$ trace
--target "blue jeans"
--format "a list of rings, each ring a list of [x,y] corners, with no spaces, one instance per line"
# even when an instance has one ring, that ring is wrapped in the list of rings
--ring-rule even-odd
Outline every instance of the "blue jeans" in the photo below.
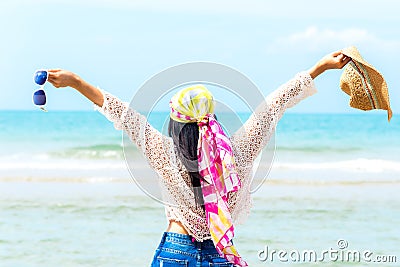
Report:
[[[202,242],[192,241],[192,237],[188,235],[169,232],[164,232],[160,243],[156,251],[150,267],[168,267],[172,266],[177,267],[181,266],[190,267],[208,267],[212,266],[225,267],[231,267],[235,266],[219,255],[214,246],[212,240],[206,240]]]

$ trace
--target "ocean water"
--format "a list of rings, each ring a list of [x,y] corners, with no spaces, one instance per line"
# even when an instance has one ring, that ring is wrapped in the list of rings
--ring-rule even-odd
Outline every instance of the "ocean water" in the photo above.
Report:
[[[162,233],[167,225],[162,205],[150,198],[140,190],[133,180],[125,162],[122,135],[98,112],[24,111],[0,111],[0,266],[148,266]],[[259,255],[261,250],[313,250],[319,253],[329,249],[371,251],[373,256],[397,256],[384,258],[387,262],[365,261],[355,262],[326,260],[320,263],[326,266],[398,266],[400,261],[400,196],[400,122],[396,115],[389,124],[383,111],[358,114],[285,114],[280,122],[270,146],[276,148],[271,169],[260,189],[253,194],[254,206],[247,223],[236,226],[236,247],[251,266],[271,266],[294,263],[309,266],[309,262],[281,262],[277,258],[260,260]],[[163,132],[168,113],[153,113],[149,119],[157,129]],[[218,118],[230,133],[240,125],[233,125],[230,115],[221,114]],[[145,177],[153,175],[144,162],[140,160],[132,164]],[[271,163],[261,161],[260,168],[268,169]],[[344,249],[338,249],[338,241],[349,245]],[[249,114],[239,114],[240,119],[245,120]],[[129,148],[132,153],[140,154],[136,149]]]

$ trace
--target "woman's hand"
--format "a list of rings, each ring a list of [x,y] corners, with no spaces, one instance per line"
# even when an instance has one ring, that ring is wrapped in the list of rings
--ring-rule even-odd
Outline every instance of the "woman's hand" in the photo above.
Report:
[[[103,105],[104,101],[103,95],[101,91],[92,85],[88,83],[82,79],[76,74],[72,72],[64,70],[58,69],[51,69],[47,71],[48,73],[48,80],[53,86],[57,88],[64,87],[71,87],[75,89],[91,101],[97,105],[101,107]]]
[[[81,80],[79,76],[69,71],[58,69],[51,69],[47,71],[48,73],[48,80],[53,86],[57,88],[64,87],[72,87],[76,89],[79,85],[81,81]]]
[[[342,69],[351,59],[352,58],[346,56],[340,51],[336,51],[323,57],[320,61],[309,70],[310,76],[314,79],[325,71],[331,69]]]

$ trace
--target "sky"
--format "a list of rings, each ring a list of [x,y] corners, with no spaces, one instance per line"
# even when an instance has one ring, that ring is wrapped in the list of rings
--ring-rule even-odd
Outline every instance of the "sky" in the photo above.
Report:
[[[239,1],[233,0],[206,0],[200,1],[178,0],[145,0],[141,1],[127,0],[1,0],[0,5],[0,69],[2,84],[0,110],[36,110],[32,102],[32,94],[37,88],[32,79],[35,69],[60,68],[73,71],[89,82],[129,102],[141,85],[154,75],[169,67],[188,62],[203,61],[220,63],[236,69],[251,79],[265,96],[299,72],[308,69],[327,53],[355,44],[365,59],[383,73],[388,84],[392,108],[395,114],[400,111],[400,81],[399,77],[400,47],[400,0],[344,0],[326,1],[310,0],[296,1],[282,0],[278,1],[256,0]],[[343,113],[362,112],[348,107],[349,98],[339,88],[340,70],[330,70],[316,79],[318,94],[291,109],[291,112]],[[45,88],[48,98],[47,109],[52,110],[92,110],[92,104],[72,89],[57,89],[47,84]]]

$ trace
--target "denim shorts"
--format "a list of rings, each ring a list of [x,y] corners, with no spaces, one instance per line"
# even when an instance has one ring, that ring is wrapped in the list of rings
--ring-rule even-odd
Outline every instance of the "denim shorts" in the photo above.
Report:
[[[156,251],[150,267],[172,267],[170,266],[178,267],[182,266],[189,267],[207,267],[211,266],[226,267],[233,267],[234,265],[219,255],[212,241],[213,240],[206,240],[202,242],[192,241],[192,236],[183,234],[170,232],[164,232],[160,243]]]

